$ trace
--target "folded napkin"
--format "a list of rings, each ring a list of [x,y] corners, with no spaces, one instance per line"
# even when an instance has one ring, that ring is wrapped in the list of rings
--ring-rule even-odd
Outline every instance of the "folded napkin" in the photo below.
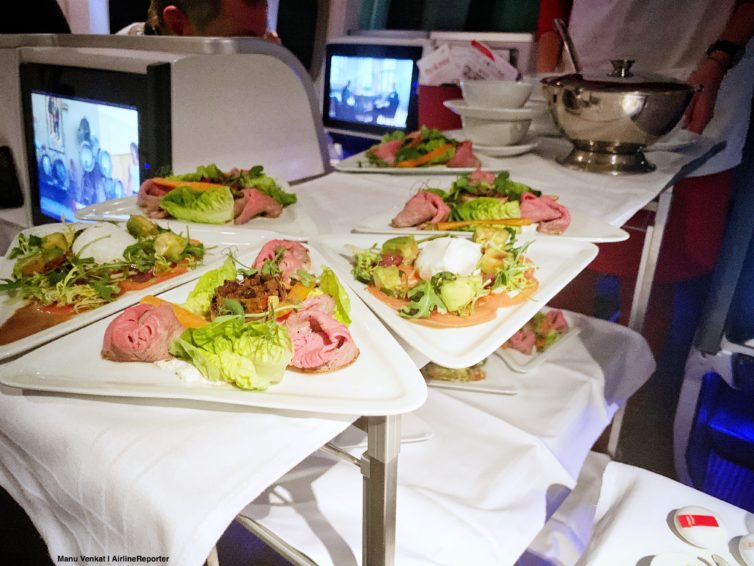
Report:
[[[733,565],[739,563],[730,553],[728,545],[712,549],[702,549],[687,543],[676,534],[671,526],[673,513],[681,507],[692,505],[707,508],[716,515],[727,532],[729,541],[747,533],[747,520],[748,512],[676,481],[643,469],[611,461],[604,472],[591,540],[579,564],[608,564],[618,566],[642,563],[661,553],[673,552],[695,557],[703,557],[709,564],[713,553],[720,555]]]
[[[223,405],[205,406],[166,401],[123,400],[56,395],[23,394],[15,389],[0,387],[0,483],[26,511],[47,544],[51,556],[135,556],[170,557],[169,563],[183,566],[200,565],[238,511],[260,494],[268,485],[349,425],[353,418],[287,414]]]

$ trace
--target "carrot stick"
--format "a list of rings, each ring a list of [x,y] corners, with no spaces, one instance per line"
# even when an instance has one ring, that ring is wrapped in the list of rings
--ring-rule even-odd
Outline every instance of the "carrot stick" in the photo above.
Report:
[[[422,156],[415,159],[402,161],[397,163],[396,166],[400,168],[409,168],[421,166],[431,161],[453,147],[452,144],[444,144]]]
[[[492,225],[515,226],[524,226],[532,224],[532,220],[525,218],[510,218],[506,219],[499,219],[477,220],[442,222],[431,224],[426,224],[423,229],[434,230],[451,230],[472,225]]]
[[[184,181],[159,177],[155,177],[150,180],[160,186],[164,187],[175,188],[184,186],[199,190],[204,190],[220,188],[224,188],[224,185],[214,183],[190,181]]]

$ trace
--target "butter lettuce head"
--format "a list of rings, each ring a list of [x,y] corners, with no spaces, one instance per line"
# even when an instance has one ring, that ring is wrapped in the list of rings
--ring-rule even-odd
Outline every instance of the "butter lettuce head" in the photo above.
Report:
[[[460,221],[479,220],[489,220],[515,218],[520,217],[520,207],[518,201],[507,201],[505,202],[500,199],[492,197],[480,197],[457,205],[453,210],[451,215],[451,219]]]
[[[245,323],[243,316],[224,316],[201,328],[187,330],[171,344],[170,351],[176,357],[188,360],[208,379],[214,381],[224,381],[246,390],[263,390],[282,379],[284,373],[293,356],[294,349],[286,327],[273,321],[254,323]]]
[[[224,224],[232,221],[234,217],[234,200],[230,188],[222,187],[201,190],[183,186],[179,186],[167,193],[160,201],[160,207],[168,212],[172,217],[183,220],[202,223],[217,224]]]

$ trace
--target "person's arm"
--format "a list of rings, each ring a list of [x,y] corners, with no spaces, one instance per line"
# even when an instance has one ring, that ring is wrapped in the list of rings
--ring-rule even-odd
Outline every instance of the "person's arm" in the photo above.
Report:
[[[709,52],[704,59],[692,73],[688,79],[690,83],[701,88],[695,95],[685,113],[685,125],[688,130],[698,133],[702,132],[712,118],[719,88],[727,72],[735,62],[732,54],[728,53],[726,49],[716,49]],[[730,42],[743,48],[754,35],[754,0],[739,0],[734,7],[724,29],[718,39],[726,42]]]
[[[537,51],[536,64],[537,72],[541,73],[554,71],[558,64],[561,56],[562,42],[560,36],[553,26],[553,19],[559,18],[567,22],[571,7],[571,0],[540,0],[539,12],[537,26]]]

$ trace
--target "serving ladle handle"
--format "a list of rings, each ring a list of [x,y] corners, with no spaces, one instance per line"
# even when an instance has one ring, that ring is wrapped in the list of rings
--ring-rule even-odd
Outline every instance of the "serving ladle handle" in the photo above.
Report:
[[[582,69],[578,55],[576,51],[571,37],[562,18],[553,18],[553,24],[560,36],[563,42],[565,52],[576,73],[581,73]]]

